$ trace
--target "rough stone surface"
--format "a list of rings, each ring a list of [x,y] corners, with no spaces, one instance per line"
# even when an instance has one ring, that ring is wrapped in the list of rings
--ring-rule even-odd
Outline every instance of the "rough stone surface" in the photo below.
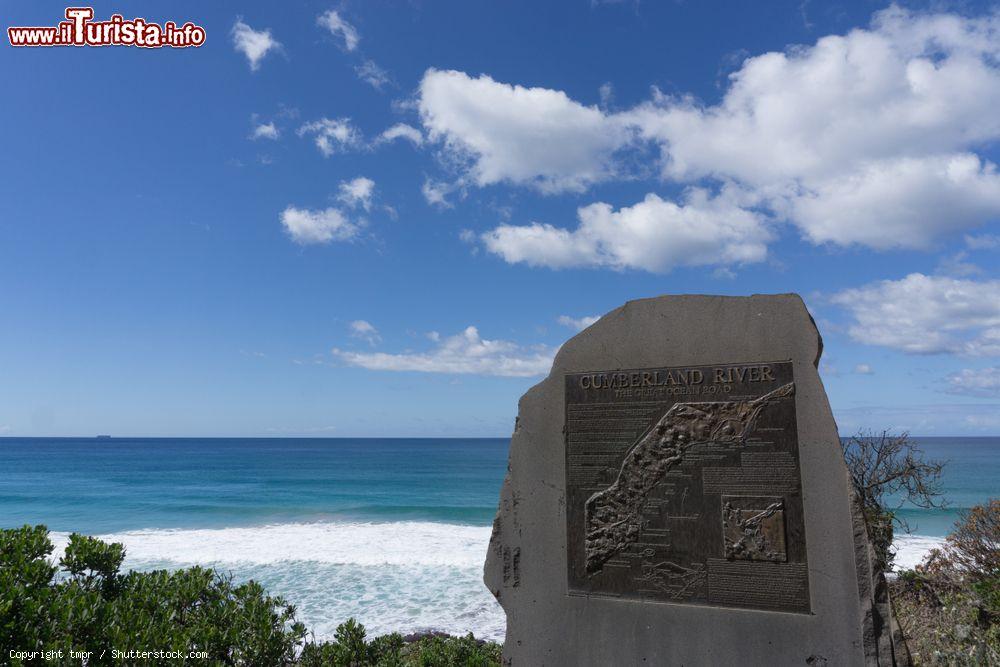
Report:
[[[873,571],[863,522],[858,524],[836,427],[817,369],[823,345],[812,319],[797,294],[744,297],[670,296],[628,302],[567,342],[556,356],[551,374],[522,397],[483,579],[508,614],[505,659],[510,665],[905,665],[905,654],[892,639],[893,623],[880,574]],[[566,374],[602,371],[741,364],[790,359],[794,376],[794,416],[797,432],[804,534],[799,540],[807,553],[800,560],[808,572],[808,605],[804,614],[703,604],[696,598],[686,604],[573,592],[569,588],[567,539]],[[755,520],[764,528],[779,509],[749,504],[745,510],[727,504],[730,520]],[[759,544],[769,545],[760,567],[779,567],[784,544],[757,531]],[[620,500],[622,481],[602,500],[613,504],[609,516],[627,506]],[[662,458],[684,454],[664,439]],[[631,451],[648,458],[651,445],[639,443]],[[634,539],[627,529],[610,535],[618,539]],[[631,492],[646,493],[648,484],[634,483]],[[672,460],[660,466],[665,475],[673,468]],[[590,568],[603,567],[603,555]],[[728,545],[721,558],[734,553]]]

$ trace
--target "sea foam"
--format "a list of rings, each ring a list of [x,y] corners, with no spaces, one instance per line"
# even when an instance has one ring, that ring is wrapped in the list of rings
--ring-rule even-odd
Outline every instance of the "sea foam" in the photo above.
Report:
[[[455,634],[474,633],[477,637],[502,640],[505,630],[504,613],[482,582],[482,570],[491,531],[489,527],[422,522],[393,522],[389,523],[299,523],[213,529],[147,529],[100,535],[101,540],[124,543],[127,555],[125,568],[144,570],[203,565],[231,574],[237,581],[258,580],[273,594],[282,596],[298,608],[298,617],[314,632],[317,639],[330,639],[339,623],[353,616],[366,625],[370,636],[396,631],[406,633],[436,629]],[[68,540],[67,533],[52,533],[58,559]]]
[[[320,563],[371,566],[379,565],[482,566],[491,530],[487,527],[423,522],[355,523],[297,523],[211,529],[146,529],[100,535],[100,540],[124,543],[130,559],[163,560],[186,564],[223,562],[232,563],[265,564],[287,561],[304,561]],[[53,540],[58,548],[65,544],[67,534],[53,533]]]
[[[922,562],[932,549],[941,547],[944,543],[944,538],[918,535],[895,535],[893,544],[896,550],[896,555],[894,561],[894,570],[911,569]]]

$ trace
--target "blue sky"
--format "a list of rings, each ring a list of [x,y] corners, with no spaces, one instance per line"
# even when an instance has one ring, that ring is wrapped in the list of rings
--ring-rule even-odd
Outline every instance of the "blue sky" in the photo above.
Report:
[[[827,345],[821,372],[842,432],[887,427],[927,435],[1000,435],[1000,114],[1000,15],[987,4],[515,2],[170,3],[95,3],[95,16],[198,23],[208,34],[198,49],[72,48],[16,49],[4,43],[0,71],[4,91],[0,203],[0,435],[303,436],[507,436],[521,394],[544,375],[554,350],[580,326],[629,299],[669,293],[801,293],[816,317]],[[8,1],[3,4],[4,25],[56,25],[65,5]]]

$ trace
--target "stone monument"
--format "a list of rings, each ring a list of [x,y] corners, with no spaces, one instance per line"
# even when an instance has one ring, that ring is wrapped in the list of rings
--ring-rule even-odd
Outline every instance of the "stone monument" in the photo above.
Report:
[[[851,489],[835,425],[817,369],[823,341],[798,295],[742,297],[671,296],[630,302],[605,316],[561,347],[549,376],[522,397],[483,579],[508,615],[504,658],[510,665],[908,665],[909,657],[892,622],[882,575],[874,571],[866,530]]]

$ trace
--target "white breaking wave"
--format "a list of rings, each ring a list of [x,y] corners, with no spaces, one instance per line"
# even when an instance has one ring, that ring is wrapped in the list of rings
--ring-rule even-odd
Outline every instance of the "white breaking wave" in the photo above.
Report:
[[[347,523],[298,523],[212,529],[145,529],[97,536],[104,541],[124,543],[129,559],[168,561],[185,564],[225,563],[264,564],[286,561],[303,561],[332,564],[347,564],[367,566],[383,565],[481,566],[484,561],[491,531],[489,527],[446,524],[427,522]],[[53,542],[60,552],[68,539],[67,533],[52,533]]]
[[[481,638],[504,640],[505,614],[482,582],[482,570],[492,528],[424,522],[394,522],[390,523],[299,523],[213,529],[145,529],[96,536],[105,541],[124,543],[126,551],[125,569],[172,569],[201,564],[232,575],[236,581],[259,580],[272,595],[281,595],[298,609],[297,617],[320,639],[331,639],[337,625],[352,616],[365,624],[370,637],[395,631],[403,633],[436,630],[457,634],[472,633]],[[68,541],[68,533],[51,533],[58,560]]]
[[[903,534],[894,537],[893,544],[896,549],[896,555],[894,561],[894,570],[911,569],[922,562],[927,555],[932,549],[941,547],[944,543],[944,538],[918,535],[911,535]]]

